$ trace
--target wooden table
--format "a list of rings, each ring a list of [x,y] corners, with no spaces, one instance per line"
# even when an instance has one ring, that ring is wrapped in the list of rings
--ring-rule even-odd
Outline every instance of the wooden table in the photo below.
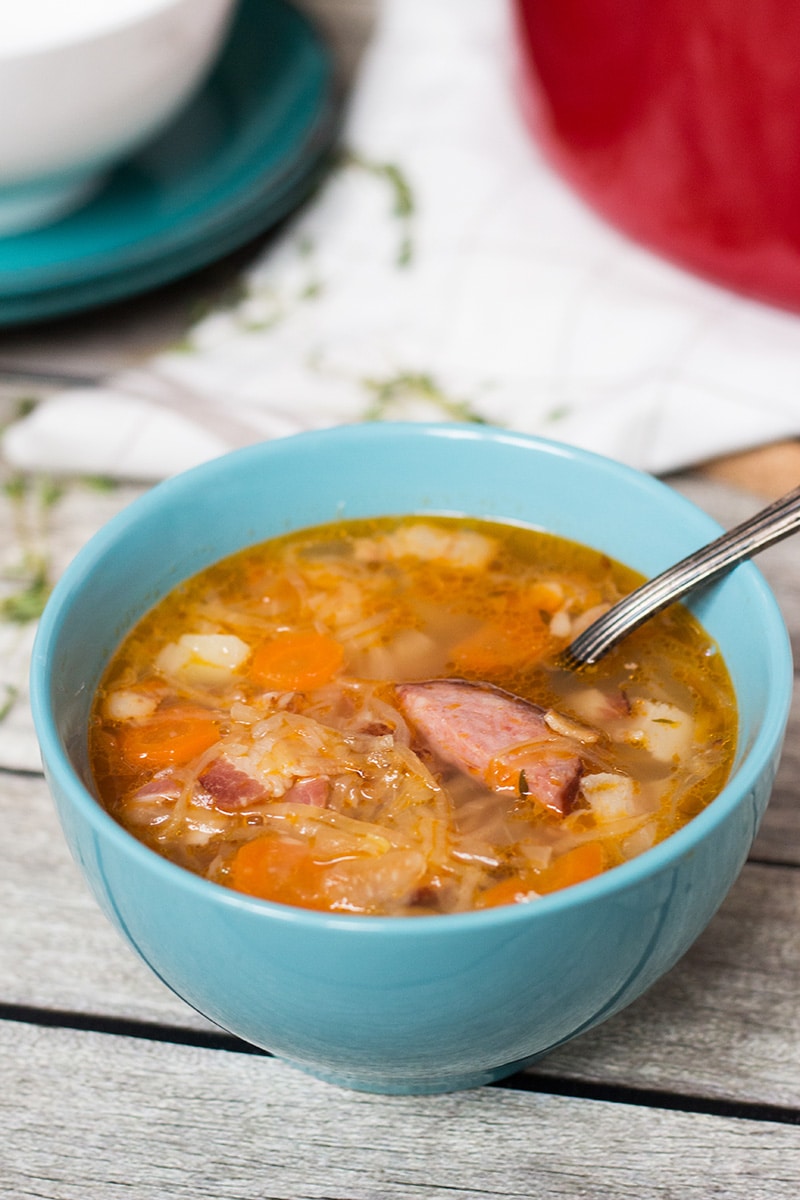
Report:
[[[0,885],[0,1196],[20,1200],[152,1200],[198,1196],[235,1200],[392,1200],[585,1197],[721,1197],[776,1200],[800,1196],[800,711],[799,690],[773,799],[749,861],[719,914],[681,963],[645,997],[605,1025],[500,1085],[454,1095],[402,1098],[354,1094],[315,1081],[221,1032],[168,991],[123,945],[90,898],[66,850],[43,779],[36,770],[0,770],[3,857]],[[29,388],[44,389],[74,375],[97,377],[160,346],[185,327],[198,299],[212,298],[257,248],[250,248],[198,277],[107,313],[0,335],[0,399],[8,417]],[[800,446],[790,443],[674,478],[669,481],[727,525],[754,510],[765,496],[800,481]],[[800,647],[800,576],[796,541],[769,550],[759,561],[783,607],[796,649]],[[309,4],[330,25],[347,66],[355,62],[371,6],[356,0]],[[137,489],[94,500],[98,523]]]
[[[607,1024],[501,1085],[460,1094],[420,1098],[391,1098],[350,1093],[315,1081],[221,1033],[164,988],[120,941],[90,898],[68,854],[43,780],[36,772],[0,772],[0,804],[4,848],[0,895],[0,1194],[18,1200],[156,1200],[167,1196],[354,1200],[501,1197],[739,1197],[795,1200],[800,1192],[800,819],[796,783],[800,769],[800,705],[796,705],[773,798],[751,857],[720,913],[683,961],[646,996]],[[800,591],[795,544],[785,543],[763,555],[763,565],[784,608],[796,645],[800,645]],[[751,495],[690,475],[673,482],[724,522],[734,521],[757,506]]]

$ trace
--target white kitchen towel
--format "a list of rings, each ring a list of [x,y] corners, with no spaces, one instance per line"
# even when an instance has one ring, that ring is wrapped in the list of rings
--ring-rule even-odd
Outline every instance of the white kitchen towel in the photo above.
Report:
[[[201,319],[181,344],[96,388],[75,389],[54,395],[6,432],[4,455],[16,467],[155,480],[247,442],[333,424],[377,418],[477,418],[588,447],[657,474],[800,432],[800,319],[735,296],[662,261],[606,226],[578,200],[544,162],[521,118],[511,14],[502,0],[381,0],[375,34],[355,87],[346,128],[345,152],[318,195],[245,275],[237,301]]]

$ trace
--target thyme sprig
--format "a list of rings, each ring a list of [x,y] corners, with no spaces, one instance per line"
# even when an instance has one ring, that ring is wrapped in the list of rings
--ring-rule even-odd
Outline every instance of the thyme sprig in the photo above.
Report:
[[[454,420],[485,425],[486,420],[468,401],[449,396],[430,374],[422,372],[400,372],[385,379],[364,378],[362,384],[372,398],[363,415],[363,419],[369,421],[385,420],[391,417],[393,410],[413,402],[421,402],[437,413]]]

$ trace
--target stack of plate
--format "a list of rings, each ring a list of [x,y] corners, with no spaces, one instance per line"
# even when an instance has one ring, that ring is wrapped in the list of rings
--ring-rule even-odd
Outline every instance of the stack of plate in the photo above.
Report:
[[[242,0],[224,51],[204,88],[165,133],[113,172],[90,203],[52,226],[0,239],[0,325],[7,326],[69,314],[131,296],[176,279],[237,249],[287,215],[309,193],[329,157],[337,135],[341,105],[330,53],[306,19],[285,0]]]

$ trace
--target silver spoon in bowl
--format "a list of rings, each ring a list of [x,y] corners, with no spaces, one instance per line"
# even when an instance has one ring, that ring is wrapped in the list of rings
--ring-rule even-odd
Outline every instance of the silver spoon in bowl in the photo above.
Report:
[[[581,632],[559,655],[559,664],[568,669],[579,669],[597,662],[629,634],[650,618],[690,592],[722,575],[745,559],[800,530],[800,487],[797,487],[753,516],[673,565],[623,598]]]

